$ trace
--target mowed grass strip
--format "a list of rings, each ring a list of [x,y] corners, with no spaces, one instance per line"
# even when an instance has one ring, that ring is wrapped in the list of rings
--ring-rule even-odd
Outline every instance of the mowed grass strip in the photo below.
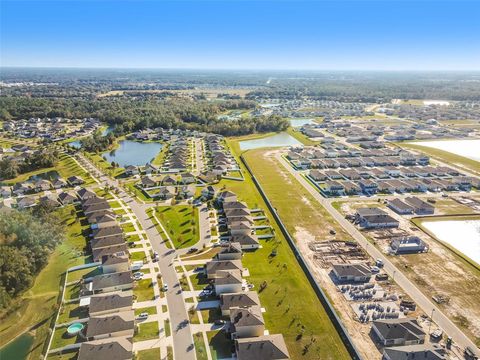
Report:
[[[250,273],[248,280],[255,285],[256,290],[260,290],[260,285],[265,281],[267,285],[263,291],[259,291],[259,295],[262,306],[267,310],[263,315],[266,323],[266,327],[271,334],[279,333],[283,335],[292,359],[351,359],[340,337],[317,296],[284,237],[282,235],[267,207],[254,185],[243,164],[239,160],[240,165],[246,176],[243,182],[228,180],[221,180],[217,187],[233,191],[237,194],[239,200],[244,201],[252,208],[260,207],[264,209],[276,234],[274,239],[260,241],[263,247],[253,252],[246,252],[242,260],[244,267],[248,268]],[[234,141],[228,141],[236,156],[240,153],[238,143]],[[282,190],[284,197],[289,197],[284,186]],[[274,248],[278,254],[274,257],[270,257]]]
[[[198,240],[199,236],[198,225],[198,209],[192,206],[186,205],[179,205],[177,206],[161,206],[156,208],[157,217],[162,223],[169,235],[174,245],[177,249],[193,246]]]

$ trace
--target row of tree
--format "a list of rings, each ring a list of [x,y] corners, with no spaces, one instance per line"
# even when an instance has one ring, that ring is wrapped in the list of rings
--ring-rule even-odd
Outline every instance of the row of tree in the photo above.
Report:
[[[49,256],[58,244],[63,241],[65,232],[62,224],[56,215],[47,211],[43,211],[39,208],[34,213],[27,211],[7,210],[0,210],[0,308],[5,308],[15,296],[31,287],[35,277],[42,268],[47,264]]]
[[[0,160],[0,180],[12,179],[16,177],[20,174],[45,168],[54,167],[57,163],[59,159],[59,152],[57,148],[53,147],[48,147],[30,154],[25,154],[25,155],[22,161],[12,157],[6,157]]]

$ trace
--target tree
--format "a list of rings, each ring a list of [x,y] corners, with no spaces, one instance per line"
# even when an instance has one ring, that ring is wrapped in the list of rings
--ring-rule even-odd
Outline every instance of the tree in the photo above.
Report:
[[[19,167],[15,160],[10,159],[4,159],[0,160],[0,179],[10,179],[15,178],[17,175],[18,177]]]

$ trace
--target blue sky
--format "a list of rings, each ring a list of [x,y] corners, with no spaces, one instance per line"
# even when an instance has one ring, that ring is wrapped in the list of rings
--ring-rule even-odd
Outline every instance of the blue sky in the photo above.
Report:
[[[2,66],[41,66],[90,67],[284,69],[449,70],[463,70],[480,69],[480,1],[353,1],[234,1],[120,1],[68,0],[48,2],[42,1],[0,0],[0,60]]]

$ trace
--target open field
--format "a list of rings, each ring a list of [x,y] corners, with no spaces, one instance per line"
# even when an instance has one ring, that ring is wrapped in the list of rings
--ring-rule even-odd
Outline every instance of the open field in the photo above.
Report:
[[[57,309],[57,301],[65,270],[70,267],[89,262],[89,258],[83,255],[83,250],[86,245],[86,239],[82,232],[86,228],[70,215],[72,205],[59,210],[61,218],[67,226],[67,236],[65,241],[57,247],[50,257],[48,264],[38,275],[32,288],[20,296],[11,307],[1,314],[0,323],[0,346],[2,346],[13,338],[29,329],[34,329],[35,339],[29,359],[38,359],[48,334],[49,326]]]
[[[295,138],[303,144],[309,146],[316,145],[320,143],[317,141],[310,140],[310,139],[299,131],[294,129],[293,127],[289,127],[286,132]]]
[[[267,310],[264,314],[267,328],[271,334],[278,333],[283,334],[292,359],[348,359],[349,356],[338,334],[326,314],[323,307],[310,285],[305,275],[296,260],[288,244],[281,234],[270,213],[266,211],[276,235],[275,239],[267,241],[262,241],[262,248],[255,251],[245,253],[242,261],[245,267],[249,269],[250,275],[247,280],[254,284],[257,290],[263,281],[267,282],[267,288],[259,293],[261,304]],[[219,187],[236,192],[239,199],[246,202],[251,208],[260,207],[267,211],[266,205],[254,186],[252,181],[247,175],[245,181],[241,182],[228,180],[220,180]],[[230,140],[229,142],[235,154],[239,154],[238,142]],[[274,249],[278,252],[274,258],[270,256]],[[248,174],[242,164],[243,174]],[[301,334],[303,326],[306,330]]]
[[[196,207],[185,205],[178,205],[174,206],[161,206],[156,208],[157,217],[165,228],[169,235],[176,249],[189,247],[193,246],[198,240],[199,235],[198,224],[198,210]]]

